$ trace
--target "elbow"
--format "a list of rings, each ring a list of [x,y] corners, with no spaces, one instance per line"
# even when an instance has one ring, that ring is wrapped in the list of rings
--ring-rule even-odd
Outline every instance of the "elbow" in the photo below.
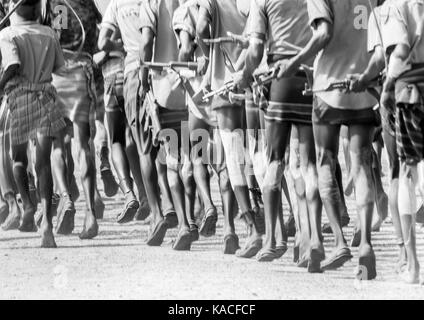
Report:
[[[205,21],[200,20],[197,24],[196,27],[196,34],[198,38],[204,39],[208,38],[209,26],[207,22]]]
[[[182,46],[180,50],[180,60],[183,61],[190,61],[190,60],[192,56],[192,48],[191,48],[187,46]]]
[[[328,45],[332,38],[332,34],[329,32],[322,32],[317,35],[317,42],[319,46],[319,47],[323,48],[327,46]]]
[[[264,50],[263,46],[254,45],[249,47],[249,55],[251,59],[251,60],[255,65],[259,65],[261,63],[263,56],[263,50]]]
[[[143,32],[142,35],[142,39],[141,43],[140,48],[143,52],[149,51],[149,49],[153,48],[154,42],[154,38],[151,32]]]
[[[393,52],[393,56],[403,61],[407,61],[409,59],[410,51],[409,47],[405,45],[401,44],[402,45],[397,45]]]

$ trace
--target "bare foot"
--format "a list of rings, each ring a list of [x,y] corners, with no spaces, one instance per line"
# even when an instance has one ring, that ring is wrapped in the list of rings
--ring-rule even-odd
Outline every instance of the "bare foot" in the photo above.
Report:
[[[21,217],[20,210],[19,211],[11,212],[5,221],[1,226],[1,228],[5,231],[16,230],[19,228],[20,222]]]
[[[335,270],[342,267],[345,263],[352,259],[352,257],[351,252],[349,248],[343,245],[341,245],[333,251],[330,256],[330,257],[325,260],[321,262],[321,267],[323,271],[330,270]]]
[[[240,258],[246,258],[248,259],[253,257],[257,255],[258,253],[262,248],[262,238],[258,235],[252,235],[248,240],[245,246],[241,249],[236,252],[236,256]]]
[[[406,268],[407,264],[407,259],[406,250],[404,245],[401,245],[399,251],[398,260],[395,271],[399,274],[403,273]]]
[[[37,230],[37,226],[36,228],[34,216],[36,211],[36,208],[30,207],[25,210],[25,211],[22,218],[22,221],[18,229],[21,232],[36,232]]]
[[[381,226],[385,220],[388,216],[388,196],[384,193],[382,193],[379,197],[376,203],[377,214],[373,213],[372,230],[373,232],[377,232],[380,231]]]
[[[372,246],[368,244],[359,247],[359,262],[356,273],[356,278],[359,280],[373,280],[377,277],[376,266],[376,260],[374,252]]]
[[[75,207],[73,202],[69,196],[63,196],[60,201],[60,205],[59,206],[60,210],[58,214],[56,228],[56,233],[63,235],[68,235],[72,233],[74,229],[74,217],[76,212]]]
[[[182,228],[179,232],[179,233],[175,242],[173,246],[173,249],[177,251],[190,251],[192,242],[192,237],[190,233],[190,230],[186,228]]]
[[[206,213],[203,218],[201,226],[199,231],[201,236],[207,237],[211,237],[215,235],[216,233],[216,224],[218,220],[218,215],[215,207],[210,207],[206,212]]]
[[[111,170],[110,169],[106,169],[101,171],[101,178],[103,182],[105,195],[108,197],[114,197],[117,193],[119,189],[119,186],[116,181]]]
[[[237,235],[233,232],[229,232],[224,238],[224,254],[230,255],[234,255],[240,248],[239,243],[239,239]]]
[[[140,206],[136,214],[135,219],[135,220],[140,221],[144,221],[150,214],[150,207],[146,198],[143,198],[139,197],[140,201]]]
[[[98,234],[98,225],[96,219],[93,214],[87,213],[85,218],[83,230],[78,237],[82,240],[89,240],[95,238]]]
[[[123,224],[128,223],[134,220],[134,216],[135,217],[140,206],[140,205],[132,191],[125,193],[125,206],[123,211],[118,215],[117,220],[118,224]]]
[[[56,245],[53,233],[53,227],[46,222],[44,220],[41,226],[41,234],[42,238],[41,243],[41,248],[57,248],[57,245]]]
[[[321,262],[325,260],[325,251],[322,243],[318,243],[320,244],[312,245],[311,246],[308,263],[308,272],[311,273],[321,273],[323,272],[321,268]]]
[[[149,246],[161,246],[163,242],[166,235],[166,233],[169,227],[169,225],[166,219],[166,218],[156,221],[152,220],[150,225],[151,231],[149,234],[146,244]]]

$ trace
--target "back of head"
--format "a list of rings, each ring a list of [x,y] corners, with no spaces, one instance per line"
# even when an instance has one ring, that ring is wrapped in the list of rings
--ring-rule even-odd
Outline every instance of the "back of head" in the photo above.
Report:
[[[35,21],[40,17],[41,11],[41,5],[40,0],[25,0],[19,5],[19,0],[12,0],[11,4],[13,7],[18,5],[20,6],[16,9],[16,14],[25,20],[30,21]]]

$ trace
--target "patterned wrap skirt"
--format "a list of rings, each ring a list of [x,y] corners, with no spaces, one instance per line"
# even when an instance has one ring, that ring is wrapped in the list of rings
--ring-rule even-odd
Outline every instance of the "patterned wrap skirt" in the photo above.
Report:
[[[396,104],[396,133],[397,151],[400,159],[411,165],[416,164],[424,159],[424,68],[418,69],[413,68],[410,73],[407,73],[396,82],[395,96]]]
[[[26,82],[20,82],[18,85],[6,88],[6,94],[5,99],[10,112],[10,136],[12,145],[18,145],[26,143],[30,140],[36,138],[38,134],[50,137],[54,137],[67,126],[62,115],[56,104],[57,98],[57,94],[55,89],[50,83],[46,84],[34,84]]]

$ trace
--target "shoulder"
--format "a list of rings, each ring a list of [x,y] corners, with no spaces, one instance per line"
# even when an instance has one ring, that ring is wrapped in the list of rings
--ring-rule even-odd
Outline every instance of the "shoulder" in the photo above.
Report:
[[[14,33],[14,28],[9,26],[5,28],[0,31],[0,40],[10,40],[14,37],[15,31]]]

